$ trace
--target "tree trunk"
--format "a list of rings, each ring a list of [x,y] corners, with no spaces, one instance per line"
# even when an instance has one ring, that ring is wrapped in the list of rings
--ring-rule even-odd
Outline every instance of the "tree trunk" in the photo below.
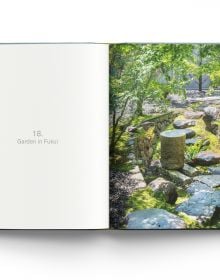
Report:
[[[112,129],[112,133],[110,143],[109,151],[111,156],[114,157],[115,151],[115,145],[116,133],[117,125],[116,116],[116,112],[114,109],[112,119],[113,126]]]
[[[199,64],[198,62],[199,67],[201,67],[203,63],[202,57],[202,53],[201,46],[200,44],[199,55]],[[199,90],[201,93],[203,84],[202,74],[200,74],[198,81],[199,79],[198,83],[199,81]]]
[[[203,82],[202,75],[200,75],[199,78],[199,84],[198,82],[199,86],[199,90],[201,93],[203,86]]]
[[[115,153],[115,140],[116,136],[114,128],[113,127],[112,137],[111,135],[111,140],[110,144],[109,151],[111,157],[114,157]]]
[[[136,115],[139,116],[143,116],[143,100],[140,96],[137,102]]]

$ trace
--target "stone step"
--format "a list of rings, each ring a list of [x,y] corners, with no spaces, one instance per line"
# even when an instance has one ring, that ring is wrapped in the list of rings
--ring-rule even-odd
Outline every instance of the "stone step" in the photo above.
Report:
[[[212,188],[205,184],[201,182],[197,181],[196,181],[194,182],[193,182],[188,186],[186,191],[187,191],[188,194],[193,195],[196,193],[201,192],[213,192],[213,188]]]
[[[199,191],[201,192],[197,192],[191,197],[186,201],[185,201],[176,207],[176,211],[178,212],[182,212],[190,216],[193,216],[197,221],[201,223],[209,221],[220,206],[220,191],[206,192],[205,192]]]
[[[176,129],[177,131],[182,132],[186,135],[186,139],[188,139],[192,138],[196,135],[195,131],[189,128],[185,128],[187,129]]]
[[[176,170],[171,170],[163,169],[163,174],[169,178],[174,182],[182,186],[184,186],[192,182],[192,178],[191,178]]]
[[[190,145],[194,145],[198,140],[198,138],[193,138],[189,139],[186,139],[185,144],[189,146]]]
[[[141,210],[133,212],[128,215],[128,222],[127,229],[182,229],[186,228],[186,226],[183,220],[179,217],[165,210],[156,208],[151,208],[149,209]]]
[[[198,181],[205,184],[210,187],[213,188],[219,187],[220,185],[220,175],[200,175],[193,178],[194,181]]]
[[[182,173],[186,175],[186,176],[193,177],[199,175],[199,171],[195,168],[185,163],[184,166],[180,171]]]
[[[178,129],[182,129],[194,126],[196,125],[196,121],[191,119],[176,119],[178,120],[174,120],[173,124],[174,128]]]
[[[140,170],[139,166],[135,166],[132,170],[129,171],[129,175],[128,176],[131,181],[132,179],[133,186],[134,184],[135,189],[145,188],[146,187],[146,183],[142,174]]]

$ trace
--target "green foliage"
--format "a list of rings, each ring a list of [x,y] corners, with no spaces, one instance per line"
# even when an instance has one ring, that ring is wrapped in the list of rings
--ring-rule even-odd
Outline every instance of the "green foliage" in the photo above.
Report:
[[[131,125],[134,126],[138,125],[143,122],[148,120],[155,116],[156,115],[144,115],[140,116],[135,116],[132,121]]]
[[[186,214],[182,212],[178,213],[179,217],[183,219],[187,227],[187,229],[199,229],[203,227],[202,225],[197,222],[194,218],[189,216]]]
[[[191,161],[196,157],[199,152],[204,151],[208,148],[207,147],[203,145],[204,141],[205,140],[198,140],[194,145],[186,146],[185,156],[186,160],[190,162]]]
[[[112,129],[110,137],[110,154],[114,156],[116,146],[121,137],[126,131],[127,127],[131,124],[136,116],[143,116],[143,104],[145,101],[157,103],[159,108],[166,112],[168,103],[167,96],[170,93],[177,93],[185,96],[186,91],[185,88],[192,80],[197,80],[200,87],[202,82],[201,76],[205,75],[209,77],[211,81],[209,92],[213,91],[215,87],[220,86],[220,46],[213,44],[112,44],[109,51],[110,69],[109,67],[110,77],[109,95],[110,122]]]
[[[217,87],[220,83],[220,49],[219,45],[215,44],[194,44],[193,47],[192,57],[191,58],[189,62],[188,60],[190,71],[190,76],[192,80],[196,80],[198,83],[199,90],[202,90],[202,85],[203,81],[202,76],[207,76],[210,78],[211,82],[209,93],[213,91],[214,87]]]
[[[202,119],[198,119],[197,121],[196,119],[196,126],[191,128],[191,129],[195,131],[197,136],[201,137],[203,139],[208,139],[210,142],[209,149],[214,152],[216,152],[218,153],[220,149],[220,143],[218,137],[210,132],[206,130],[206,127],[204,121]]]
[[[154,144],[153,155],[153,160],[161,159],[160,158],[161,146],[161,143],[159,139],[158,139],[155,145]]]
[[[150,188],[143,188],[145,189],[138,190],[133,193],[129,198],[127,202],[127,214],[134,211],[147,209],[148,208],[158,208],[165,209],[172,212],[174,208],[174,207],[164,201],[163,199],[154,197],[153,194],[153,193]]]
[[[188,194],[183,189],[179,189],[177,190],[178,194],[178,198],[175,205],[171,205],[165,202],[164,198],[162,197],[155,197],[151,189],[147,187],[143,189],[135,191],[130,197],[127,202],[127,209],[126,214],[139,210],[142,210],[152,208],[158,208],[166,210],[174,214],[179,216],[183,219],[187,226],[187,228],[193,228],[193,229],[201,227],[196,220],[189,216],[183,213],[177,213],[175,210],[177,204],[181,203],[186,200],[188,199]]]

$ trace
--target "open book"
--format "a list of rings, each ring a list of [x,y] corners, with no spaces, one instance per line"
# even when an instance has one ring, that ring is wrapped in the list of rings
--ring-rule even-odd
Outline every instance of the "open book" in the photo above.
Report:
[[[220,110],[220,46],[211,44],[58,44],[0,44],[0,122],[1,126],[0,149],[0,229],[175,229],[220,228],[220,223],[220,144],[219,140]]]

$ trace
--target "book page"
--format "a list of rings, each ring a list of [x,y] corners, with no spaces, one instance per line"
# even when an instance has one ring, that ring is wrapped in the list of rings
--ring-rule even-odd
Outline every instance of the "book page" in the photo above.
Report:
[[[1,44],[0,49],[0,125],[1,129],[0,146],[0,228],[51,229],[89,229],[108,228],[108,157],[107,144],[108,138],[108,45],[102,44]]]
[[[220,44],[198,43],[128,43],[124,44],[109,44],[109,57],[110,73],[109,77],[110,91],[109,117],[110,123],[110,229],[140,230],[151,229],[159,230],[168,229],[180,230],[185,229],[220,229],[220,189],[220,48]]]

